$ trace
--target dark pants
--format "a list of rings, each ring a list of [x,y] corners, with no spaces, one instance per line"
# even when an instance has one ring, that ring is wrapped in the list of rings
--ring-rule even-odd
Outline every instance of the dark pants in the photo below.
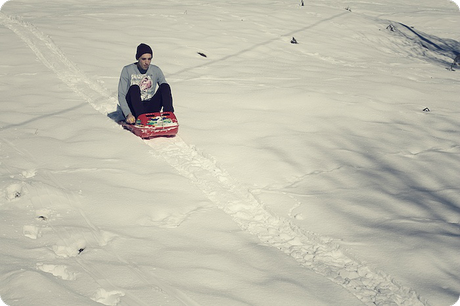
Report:
[[[126,98],[129,107],[133,116],[137,118],[139,115],[147,113],[158,112],[163,108],[163,112],[174,112],[171,90],[169,84],[163,82],[159,87],[153,97],[149,100],[141,101],[141,94],[140,89],[138,85],[132,85],[129,89]]]

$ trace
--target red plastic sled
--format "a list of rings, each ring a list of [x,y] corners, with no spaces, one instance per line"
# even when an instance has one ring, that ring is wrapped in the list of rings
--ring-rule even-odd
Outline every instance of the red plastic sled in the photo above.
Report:
[[[143,139],[148,139],[156,137],[174,137],[178,132],[179,125],[176,116],[171,112],[157,112],[153,113],[149,113],[140,115],[137,119],[136,124],[129,124],[124,121],[119,122],[125,129],[130,131]]]

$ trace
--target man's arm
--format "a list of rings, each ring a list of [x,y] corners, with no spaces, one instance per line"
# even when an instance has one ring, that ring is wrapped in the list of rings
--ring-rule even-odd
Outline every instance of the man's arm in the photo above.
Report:
[[[160,85],[164,83],[168,83],[167,82],[163,73],[161,69],[157,66],[155,66],[156,68],[156,74],[157,84]]]
[[[119,81],[118,90],[118,99],[119,105],[125,117],[126,117],[132,114],[131,113],[130,109],[126,100],[126,96],[128,91],[130,82],[129,75],[127,69],[127,67],[124,67],[121,73]]]

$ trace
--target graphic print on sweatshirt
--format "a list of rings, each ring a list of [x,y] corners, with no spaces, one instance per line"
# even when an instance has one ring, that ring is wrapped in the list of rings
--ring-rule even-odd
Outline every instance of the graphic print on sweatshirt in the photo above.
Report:
[[[135,75],[131,75],[131,86],[133,85],[137,85],[140,87],[141,95],[141,100],[143,101],[151,99],[153,97],[155,89],[153,81],[150,75],[140,74],[133,74]]]

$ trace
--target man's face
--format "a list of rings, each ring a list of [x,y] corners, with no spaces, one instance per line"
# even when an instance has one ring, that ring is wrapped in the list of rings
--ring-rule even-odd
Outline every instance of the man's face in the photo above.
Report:
[[[150,64],[152,59],[152,55],[149,53],[144,53],[138,60],[138,64],[143,70],[147,70]]]

